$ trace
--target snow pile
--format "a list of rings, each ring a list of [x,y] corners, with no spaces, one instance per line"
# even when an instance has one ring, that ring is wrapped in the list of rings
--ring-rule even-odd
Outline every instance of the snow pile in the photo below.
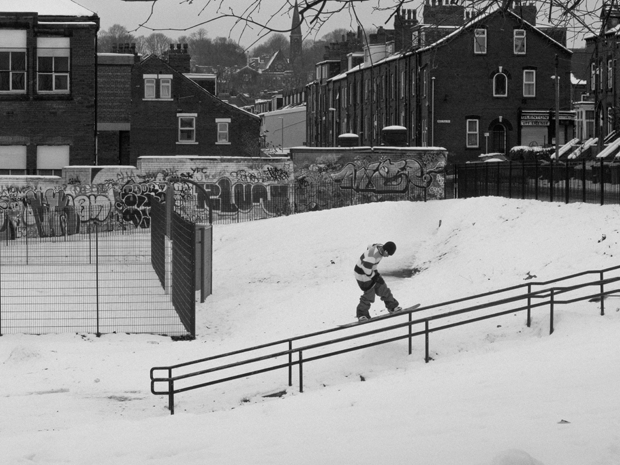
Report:
[[[402,305],[433,303],[521,283],[524,279],[545,280],[585,270],[616,266],[620,206],[568,205],[490,198],[419,203],[381,203],[214,228],[214,295],[200,306],[196,341],[178,342],[155,335],[6,335],[0,338],[0,435],[3,446],[3,463],[14,464],[288,464],[364,464],[562,465],[620,464],[620,353],[617,342],[620,331],[620,299],[607,299],[605,316],[601,318],[597,302],[562,306],[556,311],[555,333],[550,337],[548,316],[534,312],[532,327],[526,327],[521,313],[461,327],[432,336],[430,364],[423,363],[423,341],[416,341],[413,355],[407,356],[403,341],[313,363],[304,370],[304,393],[287,386],[286,372],[257,376],[177,395],[175,416],[168,415],[166,399],[150,394],[149,369],[327,328],[353,320],[359,292],[352,276],[353,265],[368,243],[392,240],[399,246],[396,255],[381,261],[380,270]],[[282,397],[264,396],[287,389]],[[371,312],[382,309],[378,301]]]

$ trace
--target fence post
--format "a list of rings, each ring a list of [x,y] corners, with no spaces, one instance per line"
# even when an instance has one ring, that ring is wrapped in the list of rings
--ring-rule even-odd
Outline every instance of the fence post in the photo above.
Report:
[[[170,378],[172,378],[172,370],[168,368],[168,392],[169,408],[171,415],[174,415],[174,381]]]
[[[96,328],[97,326],[96,336],[99,337],[101,336],[100,329],[100,313],[99,290],[99,251],[98,247],[99,243],[98,238],[99,240],[98,232],[99,228],[99,224],[95,222],[95,257],[96,279]]]
[[[521,179],[522,193],[521,198],[524,199],[525,199],[526,191],[526,178],[525,161],[523,161],[521,167],[522,165],[522,175]]]
[[[604,167],[603,158],[601,158],[600,161],[600,173],[599,180],[601,188],[600,203],[602,205],[604,205],[605,192],[604,191],[604,177],[603,179],[604,173]]]
[[[601,316],[604,316],[604,285],[603,281],[604,277],[604,273],[602,270],[600,273],[600,283],[601,281],[600,288],[601,308]]]
[[[408,354],[411,355],[412,353],[412,315],[413,314],[409,313],[408,318],[409,322],[408,329],[408,336],[409,334],[408,343],[408,350],[409,348]]]
[[[288,371],[288,387],[292,386],[292,342],[293,341],[289,340],[288,347],[289,353],[288,358],[289,362]]]
[[[568,204],[569,202],[569,163],[567,159],[565,167],[565,203]]]
[[[526,323],[527,327],[531,327],[531,291],[532,287],[531,284],[528,284],[528,290],[527,309],[527,319]]]
[[[550,162],[550,169],[549,173],[550,179],[549,178],[550,188],[550,202],[553,202],[554,198],[554,162],[552,159]]]
[[[425,361],[427,364],[430,360],[429,349],[429,324],[428,320],[425,320]]]
[[[303,352],[299,350],[299,380],[300,386],[299,388],[301,393],[303,393]]]
[[[551,288],[550,305],[550,335],[553,334],[554,330],[554,296],[555,290]]]
[[[508,186],[508,198],[511,199],[512,197],[512,170],[513,164],[512,160],[510,161],[509,162],[509,167]]]
[[[582,200],[584,204],[586,201],[586,163],[584,158],[582,161]]]
[[[535,163],[535,200],[538,200],[539,182],[539,169],[538,158],[536,158]]]

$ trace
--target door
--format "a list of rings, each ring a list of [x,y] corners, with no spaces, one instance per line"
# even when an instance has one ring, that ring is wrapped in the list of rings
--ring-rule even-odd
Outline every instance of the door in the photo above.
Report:
[[[501,124],[495,124],[491,130],[491,152],[503,153],[504,155],[506,152],[506,128]]]

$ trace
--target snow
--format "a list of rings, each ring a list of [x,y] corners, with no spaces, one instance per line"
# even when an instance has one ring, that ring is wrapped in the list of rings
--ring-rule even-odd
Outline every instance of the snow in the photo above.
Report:
[[[547,203],[494,198],[424,202],[400,202],[371,204],[214,228],[214,294],[199,306],[196,341],[175,342],[164,336],[118,334],[5,335],[0,338],[0,431],[3,464],[271,464],[336,464],[585,465],[620,464],[620,349],[620,299],[607,299],[604,317],[597,303],[583,302],[557,307],[554,333],[549,335],[548,312],[533,312],[532,326],[526,327],[522,313],[462,326],[432,336],[431,362],[425,364],[423,341],[415,341],[413,355],[407,355],[406,342],[395,342],[312,363],[304,370],[304,392],[287,385],[286,372],[261,375],[176,395],[176,415],[169,415],[166,398],[150,394],[149,368],[173,364],[324,329],[353,320],[359,293],[352,274],[353,264],[369,243],[393,240],[399,248],[394,256],[382,260],[380,270],[401,304],[430,304],[519,284],[530,277],[542,281],[590,269],[601,269],[617,265],[620,206]],[[283,397],[263,397],[285,389]],[[377,301],[370,312],[377,313],[383,306]]]
[[[88,9],[71,0],[0,0],[0,11],[7,12],[35,12],[40,15],[51,16],[93,16],[95,13]]]

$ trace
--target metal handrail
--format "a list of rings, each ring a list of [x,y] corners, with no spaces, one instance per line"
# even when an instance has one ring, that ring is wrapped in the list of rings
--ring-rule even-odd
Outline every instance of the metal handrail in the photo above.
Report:
[[[309,362],[400,340],[409,339],[409,354],[412,354],[412,338],[419,336],[425,336],[425,362],[430,361],[429,339],[431,333],[500,316],[527,311],[526,325],[530,326],[532,309],[549,306],[550,316],[550,335],[554,330],[554,313],[556,305],[588,300],[601,300],[601,315],[604,315],[604,298],[609,295],[620,293],[620,285],[609,290],[604,287],[620,281],[620,276],[605,279],[606,274],[620,269],[620,265],[600,270],[590,270],[546,281],[527,283],[405,311],[367,322],[360,326],[337,327],[186,362],[174,365],[154,367],[150,370],[151,392],[156,395],[168,395],[170,413],[174,415],[174,398],[175,394],[276,370],[288,369],[288,385],[292,387],[293,369],[297,365],[299,372],[299,390],[303,393],[303,365]],[[189,382],[203,376],[246,366],[257,366],[252,369],[202,382],[196,380],[193,384],[183,385],[184,381]],[[520,305],[458,321],[441,322],[446,319],[468,316],[474,312],[510,305],[519,302],[525,302]],[[589,287],[598,287],[597,292],[558,301],[558,296]],[[599,278],[569,286],[548,286],[594,274]],[[368,342],[369,337],[406,328],[406,333]],[[481,303],[471,302],[489,297],[521,290],[525,292]],[[441,313],[413,319],[413,314],[449,308]],[[357,340],[363,340],[362,344],[339,348],[331,347]],[[260,364],[287,356],[287,361],[267,366]],[[210,367],[199,367],[222,359],[222,364]],[[465,306],[449,311],[451,306],[470,302]],[[331,333],[339,333],[336,337],[320,340]],[[321,349],[328,349],[325,353],[312,353]],[[265,354],[257,355],[262,350],[272,350]],[[241,360],[234,361],[237,356],[246,357]],[[402,322],[402,317],[407,317],[407,321]],[[535,286],[543,289],[533,290]],[[378,323],[385,324],[377,328]]]

